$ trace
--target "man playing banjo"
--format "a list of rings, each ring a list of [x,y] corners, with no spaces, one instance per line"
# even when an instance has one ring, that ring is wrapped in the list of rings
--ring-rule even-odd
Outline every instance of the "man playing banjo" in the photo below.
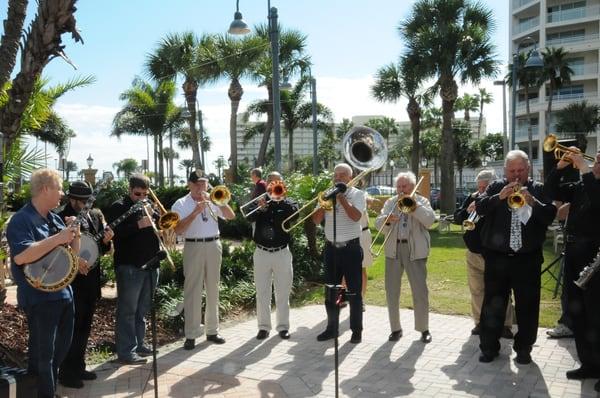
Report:
[[[58,206],[62,193],[62,181],[56,170],[40,169],[32,172],[30,185],[32,200],[12,216],[7,228],[7,238],[10,249],[11,261],[11,272],[17,285],[17,296],[18,304],[26,314],[29,332],[28,349],[28,372],[38,376],[38,397],[54,397],[55,393],[58,367],[64,359],[71,342],[74,318],[73,295],[71,287],[67,283],[50,292],[35,287],[27,280],[26,266],[39,260],[54,250],[63,251],[68,254],[63,258],[70,268],[75,266],[70,253],[63,246],[69,245],[75,254],[79,252],[79,228],[76,223],[67,227],[60,217],[49,210]],[[47,266],[44,276],[60,267]],[[69,217],[65,220],[69,224],[74,221],[74,217]]]
[[[80,257],[79,261],[81,270],[71,285],[73,290],[75,309],[75,319],[73,337],[69,351],[59,370],[59,380],[62,385],[72,388],[83,388],[83,380],[96,380],[96,373],[85,370],[85,354],[97,301],[101,296],[100,273],[100,267],[95,264],[88,264]],[[82,214],[81,231],[93,235],[103,232],[103,239],[97,243],[93,239],[81,240],[81,251],[80,256],[84,256],[84,251],[96,251],[98,255],[95,262],[99,262],[99,257],[110,250],[113,231],[105,224],[103,214],[97,209],[93,209]],[[86,202],[92,195],[92,189],[86,182],[76,181],[71,184],[67,193],[68,201],[64,207],[58,214],[63,220],[67,217],[79,215],[84,209]],[[94,246],[86,249],[86,243]]]

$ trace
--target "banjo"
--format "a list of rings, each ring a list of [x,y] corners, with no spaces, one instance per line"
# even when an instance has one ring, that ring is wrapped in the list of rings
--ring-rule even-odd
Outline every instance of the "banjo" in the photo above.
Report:
[[[35,262],[24,265],[23,269],[26,280],[34,288],[47,292],[55,292],[61,290],[72,283],[76,276],[78,271],[78,256],[74,254],[70,246],[65,246],[61,245],[56,247]],[[78,226],[93,204],[99,191],[105,187],[110,181],[109,177],[99,181],[92,194],[87,200],[83,208],[75,220],[72,225]]]
[[[99,245],[104,236],[104,230],[94,234],[87,232],[82,232],[80,239],[80,249],[79,256],[87,261],[90,271],[99,264],[100,250]],[[106,227],[112,229],[122,222],[135,212],[141,209],[142,206],[145,205],[146,201],[140,201],[136,203],[125,212]]]

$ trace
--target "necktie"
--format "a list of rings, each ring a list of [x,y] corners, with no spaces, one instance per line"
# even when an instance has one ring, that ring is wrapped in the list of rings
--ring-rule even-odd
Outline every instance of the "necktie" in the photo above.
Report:
[[[522,246],[521,229],[521,224],[520,219],[518,216],[517,211],[513,210],[511,212],[510,242],[509,243],[510,248],[516,253]]]

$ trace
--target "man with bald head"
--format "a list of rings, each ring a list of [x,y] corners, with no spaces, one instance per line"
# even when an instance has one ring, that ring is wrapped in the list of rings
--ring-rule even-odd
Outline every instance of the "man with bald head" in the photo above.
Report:
[[[480,323],[480,362],[491,362],[499,355],[500,345],[499,339],[502,333],[506,310],[510,293],[514,291],[516,318],[519,331],[515,334],[513,348],[517,353],[516,362],[520,364],[528,364],[532,361],[530,353],[537,336],[539,313],[541,278],[541,268],[543,261],[543,248],[547,227],[553,222],[557,209],[543,193],[543,184],[529,179],[530,163],[527,154],[520,150],[512,150],[507,155],[504,166],[505,179],[495,181],[488,186],[484,194],[476,199],[476,213],[485,218],[485,223],[481,231],[482,253],[485,260],[484,281],[485,288]],[[519,200],[511,200],[517,192],[521,195]]]
[[[549,197],[556,200],[570,203],[565,230],[565,271],[564,286],[567,295],[566,310],[572,323],[578,357],[581,364],[580,368],[566,372],[566,378],[573,379],[600,378],[600,312],[597,308],[600,298],[600,273],[596,273],[589,281],[584,290],[574,283],[585,266],[589,265],[598,253],[600,245],[600,230],[598,226],[600,219],[600,151],[596,154],[594,164],[590,167],[577,148],[571,146],[572,153],[566,154],[549,174],[546,183],[545,190]],[[574,166],[581,174],[581,181],[564,183],[561,179],[568,174]],[[600,387],[598,382],[595,389]]]
[[[350,304],[350,327],[352,331],[351,343],[356,344],[361,342],[362,334],[362,261],[363,255],[360,243],[361,227],[360,222],[361,216],[366,207],[366,198],[364,192],[354,187],[348,187],[344,193],[338,193],[336,197],[336,232],[333,228],[333,211],[327,211],[320,207],[316,211],[312,217],[313,222],[318,225],[325,219],[325,230],[326,242],[324,252],[325,274],[325,284],[330,285],[339,285],[344,277],[348,288],[347,298]],[[339,307],[335,295],[336,289],[326,288],[325,306],[327,314],[327,329],[317,337],[317,341],[324,341],[338,336]],[[352,178],[352,168],[347,164],[341,163],[335,166],[333,179],[335,184],[348,184]]]

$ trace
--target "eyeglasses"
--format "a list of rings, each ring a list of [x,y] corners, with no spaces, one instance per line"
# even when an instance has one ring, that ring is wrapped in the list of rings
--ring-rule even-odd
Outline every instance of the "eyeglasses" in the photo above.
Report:
[[[137,192],[135,191],[131,193],[133,194],[133,195],[137,197],[146,196],[148,196],[148,193],[146,192]]]

